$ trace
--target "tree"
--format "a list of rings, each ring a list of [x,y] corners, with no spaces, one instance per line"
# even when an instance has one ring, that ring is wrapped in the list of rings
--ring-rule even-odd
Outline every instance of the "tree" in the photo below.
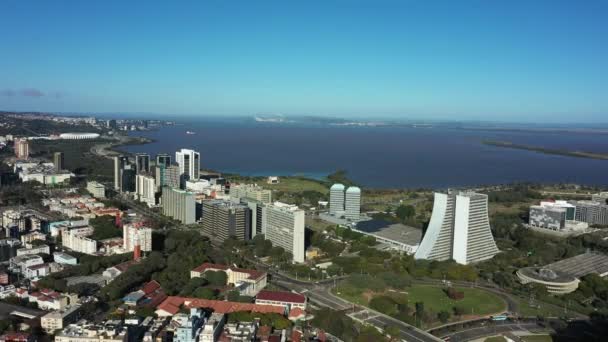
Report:
[[[237,290],[232,290],[227,293],[227,300],[230,301],[234,302],[238,302],[240,298],[240,292]]]
[[[206,271],[204,274],[204,278],[206,278],[210,285],[217,286],[225,286],[227,282],[227,277],[226,272],[222,271]]]
[[[393,315],[397,313],[397,309],[396,304],[390,297],[386,296],[376,296],[371,299],[369,303],[370,307],[375,310],[388,315]]]
[[[410,219],[415,216],[416,212],[414,207],[410,205],[405,205],[401,204],[396,210],[395,213],[397,217],[403,221],[409,220]]]
[[[424,303],[422,302],[416,302],[415,305],[415,314],[418,327],[419,326],[420,326],[425,313]]]
[[[384,328],[384,332],[389,336],[391,341],[399,341],[401,333],[400,328],[394,325],[390,325]]]
[[[447,323],[450,318],[451,314],[447,311],[443,310],[437,314],[437,318],[443,323]]]
[[[197,288],[192,294],[193,297],[203,299],[215,299],[217,294],[216,290],[209,288]]]
[[[461,306],[458,305],[453,307],[453,311],[455,316],[461,316],[465,314],[466,312],[465,308]]]

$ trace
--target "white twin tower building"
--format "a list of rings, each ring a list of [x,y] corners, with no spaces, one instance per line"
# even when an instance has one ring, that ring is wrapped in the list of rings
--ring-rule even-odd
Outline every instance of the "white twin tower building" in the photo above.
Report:
[[[492,235],[489,222],[488,211],[488,195],[472,192],[450,192],[446,193],[435,193],[433,211],[428,228],[415,254],[415,259],[426,259],[442,261],[452,259],[460,264],[469,264],[490,259],[499,252]]]
[[[358,221],[360,218],[361,192],[360,188],[354,186],[348,187],[345,191],[345,185],[337,183],[330,188],[330,193],[329,214],[338,217],[343,217],[348,220],[353,221]]]

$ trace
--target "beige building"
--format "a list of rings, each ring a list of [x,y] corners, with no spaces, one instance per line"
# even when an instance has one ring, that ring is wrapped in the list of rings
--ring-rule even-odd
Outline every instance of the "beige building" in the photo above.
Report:
[[[247,283],[248,285],[244,294],[252,296],[255,295],[267,285],[267,273],[254,270],[237,268],[225,265],[205,263],[191,270],[191,278],[203,277],[203,274],[208,271],[222,271],[226,273],[227,277],[227,283],[237,286],[243,283]]]
[[[62,329],[67,326],[67,325],[77,321],[80,316],[80,306],[76,305],[62,310],[53,311],[41,317],[41,326],[46,332],[51,333],[59,329]]]
[[[256,184],[239,184],[237,185],[232,185],[230,188],[230,197],[237,199],[249,199],[257,201],[268,204],[272,202],[272,194],[271,190],[264,189]]]
[[[98,198],[105,198],[105,186],[102,184],[95,181],[90,181],[88,182],[87,183],[87,190],[93,197]]]

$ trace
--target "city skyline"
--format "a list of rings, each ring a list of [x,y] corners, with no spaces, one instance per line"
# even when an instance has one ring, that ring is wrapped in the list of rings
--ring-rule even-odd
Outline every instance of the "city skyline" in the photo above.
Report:
[[[110,1],[96,4],[28,2],[13,2],[6,4],[0,17],[0,27],[11,34],[2,38],[4,66],[0,83],[0,110],[59,112],[128,113],[139,112],[177,114],[181,116],[278,114],[347,117],[387,117],[438,120],[477,120],[525,122],[551,120],[567,123],[573,119],[594,122],[605,121],[608,103],[604,98],[608,86],[607,49],[605,42],[608,30],[604,24],[607,3],[594,1],[582,6],[573,2],[450,3],[446,2],[426,3],[383,1],[281,3],[273,1],[257,4],[237,1],[145,6]]]

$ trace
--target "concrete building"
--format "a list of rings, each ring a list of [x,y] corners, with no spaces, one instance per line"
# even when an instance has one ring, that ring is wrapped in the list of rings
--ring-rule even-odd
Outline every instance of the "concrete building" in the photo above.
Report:
[[[548,229],[557,230],[564,230],[566,223],[567,209],[562,207],[549,205],[544,205],[541,201],[541,205],[536,205],[530,206],[529,217],[529,222],[530,226]]]
[[[125,342],[129,341],[129,335],[127,327],[123,325],[120,321],[115,322],[111,321],[107,322],[104,324],[93,324],[85,321],[81,321],[76,324],[71,324],[63,329],[61,332],[55,335],[55,342]]]
[[[330,193],[329,214],[336,216],[343,216],[345,208],[345,194],[344,192],[345,188],[343,184],[336,183],[332,185],[330,189]]]
[[[180,174],[183,175],[185,180],[195,179],[199,179],[200,165],[200,154],[193,150],[186,149],[182,149],[176,152],[176,161],[179,166],[180,170]]]
[[[121,171],[121,187],[120,191],[124,193],[130,193],[135,192],[136,186],[136,175],[135,166],[131,164],[126,164]]]
[[[351,186],[346,190],[345,195],[345,213],[344,215],[347,220],[354,221],[358,221],[360,218],[361,194],[361,189],[357,187]]]
[[[549,269],[543,268],[526,267],[518,270],[516,274],[522,284],[534,283],[544,285],[549,293],[559,295],[573,292],[578,288],[579,280],[573,276]]]
[[[59,172],[65,169],[64,158],[64,153],[62,152],[55,152],[53,155],[53,162],[55,169],[56,172]]]
[[[175,342],[199,342],[199,337],[203,329],[204,319],[204,312],[200,309],[192,308],[190,311],[190,315],[182,314],[178,314],[173,317],[173,321],[175,322],[177,326],[175,329],[173,340]]]
[[[242,295],[253,296],[267,286],[267,273],[255,270],[238,268],[226,265],[205,263],[191,270],[191,278],[196,278],[203,277],[205,272],[210,271],[215,271],[213,272],[221,271],[225,272],[227,276],[227,284],[232,285],[240,291]],[[247,286],[243,286],[244,283]]]
[[[265,305],[280,306],[285,307],[287,311],[291,311],[291,309],[298,308],[305,311],[307,302],[306,296],[297,293],[284,291],[271,291],[263,290],[256,295],[255,303],[261,305]]]
[[[263,203],[268,204],[272,202],[272,194],[271,190],[264,189],[256,184],[236,184],[230,186],[230,197],[237,199],[245,199],[254,200]]]
[[[226,319],[226,315],[218,313],[212,313],[207,320],[206,320],[199,338],[199,342],[214,342],[218,341],[220,335],[223,329]]]
[[[140,173],[136,175],[136,186],[135,193],[138,200],[145,203],[150,207],[156,206],[156,182],[155,178],[147,174]]]
[[[576,208],[575,217],[576,221],[586,222],[590,225],[608,225],[608,204],[603,204],[602,202],[592,201],[573,201],[572,204],[574,204]]]
[[[492,235],[489,223],[488,212],[488,199],[487,195],[471,192],[450,192],[446,193],[435,193],[433,210],[429,225],[421,243],[415,254],[415,259],[446,260],[452,259],[461,264],[468,264],[489,259],[499,252]]]
[[[14,146],[15,154],[18,159],[23,159],[25,160],[29,158],[29,141],[25,138],[17,138],[19,139],[14,139]]]
[[[103,199],[105,198],[105,186],[102,184],[98,182],[94,181],[88,181],[87,184],[87,190],[92,196],[96,198]]]
[[[114,158],[113,156],[114,164],[114,189],[117,191],[121,191],[122,186],[121,185],[122,171],[124,167],[124,166],[128,164],[128,158],[125,156],[115,156]]]
[[[592,195],[592,201],[597,202],[598,202],[601,204],[608,204],[608,192],[600,192],[600,193]]]
[[[150,171],[150,155],[145,153],[139,153],[135,155],[135,166],[136,174],[147,173],[151,172]]]
[[[135,224],[125,224],[123,228],[123,249],[127,252],[133,252],[137,238],[141,251],[146,252],[152,252],[152,229],[147,227],[142,226]]]
[[[281,247],[286,251],[291,253],[293,257],[293,262],[302,263],[305,259],[305,212],[296,206],[278,202],[273,202],[275,203],[265,206],[263,222],[265,229],[265,238],[271,241],[273,245]]]
[[[393,223],[380,220],[369,220],[367,221],[361,221],[352,229],[357,232],[375,237],[376,241],[387,246],[387,249],[397,250],[409,254],[414,254],[418,247],[422,238],[422,230],[420,229],[408,226],[398,223]]]
[[[249,208],[251,215],[251,238],[253,238],[257,235],[261,234],[265,234],[263,219],[265,210],[264,207],[267,206],[263,203],[255,200],[245,198],[241,198],[239,202],[244,205],[245,205]]]
[[[67,325],[77,321],[81,315],[81,306],[75,305],[65,309],[51,312],[41,317],[40,322],[43,329],[48,333],[52,333],[59,329],[62,329],[67,326]]]
[[[203,202],[202,229],[203,233],[212,239],[223,242],[231,236],[239,240],[249,240],[251,237],[251,213],[249,207],[241,204],[236,204],[230,201],[218,200],[208,200]]]
[[[173,189],[166,186],[162,188],[162,203],[163,215],[171,217],[174,219],[179,221],[184,224],[192,224],[196,222],[196,210],[195,197],[193,193],[177,189]]]
[[[155,161],[156,166],[164,165],[166,167],[171,165],[172,163],[172,159],[170,155],[165,153],[160,153],[156,155]]]
[[[155,176],[157,189],[160,191],[161,188],[165,186],[178,189],[182,188],[183,180],[182,176],[181,176],[179,167],[176,163],[168,166],[162,165],[157,165],[155,168]]]
[[[93,229],[90,227],[86,227],[82,228],[78,228],[67,230],[62,231],[61,238],[62,236],[62,243],[63,247],[67,248],[76,252],[87,254],[96,254],[98,249],[97,243],[98,242],[94,240],[87,237],[93,233]]]
[[[77,263],[78,263],[76,258],[66,253],[58,252],[54,252],[53,254],[53,258],[54,262],[61,264],[72,265],[77,265]]]

